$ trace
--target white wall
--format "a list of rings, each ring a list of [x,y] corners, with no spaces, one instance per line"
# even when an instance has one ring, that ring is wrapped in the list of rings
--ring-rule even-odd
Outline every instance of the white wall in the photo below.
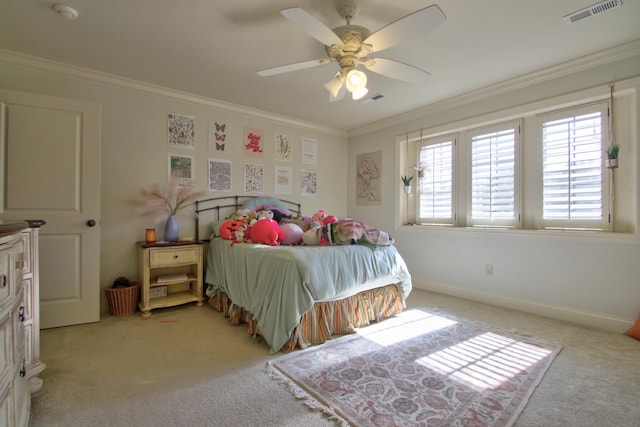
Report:
[[[167,172],[167,152],[173,152],[166,145],[166,113],[173,112],[194,115],[197,123],[196,176],[198,187],[205,188],[207,151],[205,123],[210,119],[228,122],[236,139],[245,124],[264,129],[268,148],[275,131],[293,134],[297,144],[302,136],[318,139],[318,196],[299,197],[299,184],[294,185],[292,200],[301,200],[305,214],[321,208],[337,216],[350,216],[390,232],[409,266],[416,286],[619,330],[626,328],[640,310],[640,242],[637,233],[602,238],[545,232],[492,232],[399,226],[398,203],[402,203],[395,145],[396,137],[408,131],[435,127],[489,113],[638,76],[640,55],[603,64],[598,62],[569,74],[561,66],[552,80],[545,75],[535,75],[536,85],[522,80],[487,90],[351,132],[348,139],[338,132],[249,110],[245,113],[235,106],[226,107],[213,101],[148,87],[136,82],[123,82],[110,76],[98,75],[36,60],[14,60],[0,54],[0,84],[3,88],[99,102],[102,106],[102,152],[101,287],[107,286],[119,275],[137,277],[135,241],[143,239],[148,222],[137,214],[129,200],[140,188],[165,179]],[[383,151],[382,206],[359,207],[355,203],[355,158],[359,153]],[[639,108],[636,88],[630,151],[637,166],[638,115]],[[242,193],[241,166],[244,160],[239,150],[234,150],[234,193]],[[268,153],[265,158],[266,194],[273,188],[273,156]],[[494,276],[486,276],[483,271],[487,262],[494,265]],[[299,177],[300,163],[293,163],[294,178]],[[181,220],[182,235],[190,224]],[[102,294],[102,310],[107,307]]]
[[[638,135],[640,54],[636,45],[630,54],[620,56],[612,55],[611,62],[603,62],[601,55],[590,64],[582,60],[571,69],[570,64],[489,88],[378,124],[352,131],[349,137],[349,215],[391,232],[412,274],[414,286],[619,331],[625,330],[640,312],[640,239],[634,227],[638,225]],[[620,105],[626,105],[620,116],[626,137],[624,152],[627,159],[626,181],[616,196],[623,199],[628,194],[634,205],[622,202],[626,214],[620,218],[627,233],[593,234],[523,230],[518,231],[453,229],[424,226],[401,226],[399,203],[404,203],[395,141],[398,136],[420,129],[445,129],[453,123],[468,121],[496,112],[516,109],[520,106],[601,86],[606,90],[610,81],[626,80],[631,96]],[[383,151],[382,207],[358,207],[355,202],[355,159],[360,153]],[[493,264],[494,276],[485,275],[485,264]]]
[[[345,216],[347,192],[345,187],[347,163],[346,133],[318,127],[291,119],[199,98],[108,76],[28,58],[2,54],[0,58],[0,88],[99,102],[102,106],[102,138],[101,163],[102,167],[101,234],[101,287],[109,286],[116,277],[123,275],[133,279],[137,277],[137,258],[135,242],[144,239],[144,228],[156,227],[160,238],[164,226],[162,222],[154,224],[139,215],[130,199],[138,194],[140,187],[147,187],[156,182],[165,182],[168,174],[168,153],[195,156],[196,187],[207,190],[207,158],[228,158],[232,160],[233,188],[231,193],[209,193],[213,196],[243,194],[242,166],[245,161],[264,164],[264,194],[248,194],[252,196],[274,196],[274,165],[292,166],[293,172],[293,195],[276,195],[280,198],[301,202],[303,213],[311,215],[320,208],[339,216]],[[318,195],[304,197],[300,195],[301,137],[316,138],[318,150]],[[196,124],[196,150],[169,148],[167,142],[167,116],[169,112],[195,116]],[[207,124],[209,120],[227,123],[229,136],[234,144],[231,158],[208,151],[207,136]],[[264,130],[265,155],[263,160],[244,157],[241,145],[244,125]],[[273,145],[275,131],[291,135],[295,143],[292,163],[275,162]],[[181,237],[194,236],[193,218],[179,217]],[[106,311],[105,293],[101,291],[101,310]],[[306,164],[304,169],[314,169]]]

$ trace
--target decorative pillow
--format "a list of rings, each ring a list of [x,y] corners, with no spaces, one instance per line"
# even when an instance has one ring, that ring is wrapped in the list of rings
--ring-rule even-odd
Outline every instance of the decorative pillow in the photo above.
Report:
[[[630,336],[636,339],[640,340],[640,315],[639,315],[636,320],[632,327],[626,332],[626,335]]]
[[[223,220],[219,221],[215,221],[211,222],[211,238],[218,237],[220,237],[220,227],[223,223],[227,221],[228,220]]]
[[[248,209],[252,211],[257,211],[263,209],[273,210],[277,210],[286,216],[291,216],[291,212],[289,211],[284,203],[278,199],[272,198],[255,198],[245,202],[242,207],[244,209]]]

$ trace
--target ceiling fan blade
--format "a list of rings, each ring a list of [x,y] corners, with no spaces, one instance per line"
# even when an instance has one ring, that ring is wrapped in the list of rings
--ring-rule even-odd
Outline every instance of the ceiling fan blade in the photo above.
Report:
[[[389,24],[370,35],[364,42],[373,46],[372,52],[380,51],[391,47],[402,41],[413,38],[418,35],[427,31],[445,21],[446,17],[440,8],[434,4],[403,17]]]
[[[283,15],[293,23],[299,26],[301,29],[326,46],[337,45],[341,45],[342,41],[333,31],[320,21],[300,7],[292,7],[280,11],[282,15]]]
[[[365,64],[366,68],[378,74],[388,77],[412,83],[420,84],[427,80],[432,74],[413,66],[393,60],[382,58],[374,58],[373,60]]]
[[[326,57],[322,59],[318,59],[289,64],[267,69],[263,70],[257,72],[257,74],[263,77],[271,76],[310,68],[327,63]]]
[[[343,99],[347,91],[346,87],[344,84],[340,89],[335,97],[330,92],[330,99],[329,97],[330,102],[338,101]]]

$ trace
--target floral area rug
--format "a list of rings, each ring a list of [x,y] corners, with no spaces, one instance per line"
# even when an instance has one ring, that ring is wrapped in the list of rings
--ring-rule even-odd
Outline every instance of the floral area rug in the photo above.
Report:
[[[283,384],[297,397],[303,399],[309,407],[323,412],[342,425],[365,426],[509,426],[513,424],[562,347],[533,338],[525,337],[426,308],[414,308],[352,334],[303,350],[284,355],[270,361],[267,368],[271,376]]]

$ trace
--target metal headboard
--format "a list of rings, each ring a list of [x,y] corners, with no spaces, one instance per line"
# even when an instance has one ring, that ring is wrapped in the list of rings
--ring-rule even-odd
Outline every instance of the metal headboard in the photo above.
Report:
[[[195,201],[195,238],[199,241],[200,223],[200,214],[211,211],[215,212],[215,217],[208,220],[213,221],[221,221],[221,210],[223,210],[223,215],[230,215],[239,209],[248,202],[258,199],[271,199],[280,201],[291,212],[300,216],[302,215],[300,203],[276,198],[271,198],[248,196],[242,196],[237,195],[233,196],[228,196],[211,198]]]

